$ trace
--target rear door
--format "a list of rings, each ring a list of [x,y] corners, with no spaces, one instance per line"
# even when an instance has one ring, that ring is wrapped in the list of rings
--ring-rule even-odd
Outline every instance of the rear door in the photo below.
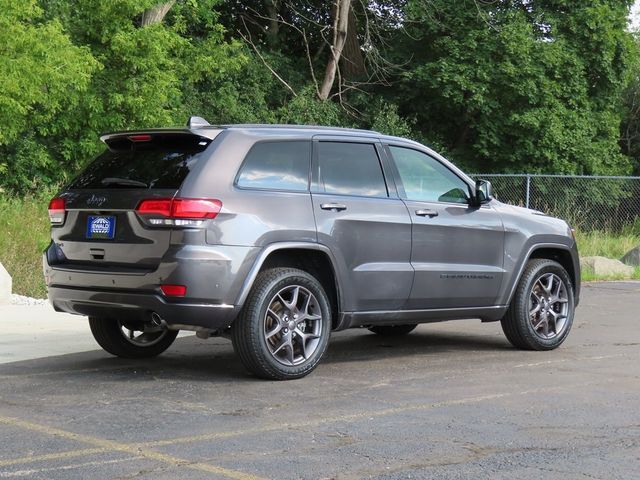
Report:
[[[503,277],[504,229],[500,215],[489,204],[472,208],[468,203],[468,183],[442,162],[425,152],[403,145],[389,145],[387,150],[391,156],[398,189],[408,208],[413,226],[411,262],[416,274],[406,309],[428,309],[494,306]]]
[[[336,261],[343,294],[344,308],[348,311],[392,310],[401,308],[409,294],[413,277],[413,271],[410,264],[411,238],[411,222],[406,208],[395,192],[395,188],[389,188],[384,175],[381,146],[375,138],[318,136],[314,138],[312,199],[318,234],[318,241],[330,248]]]
[[[61,196],[65,200],[66,216],[64,225],[52,227],[52,237],[57,247],[58,256],[66,266],[82,268],[104,268],[130,270],[150,270],[155,268],[170,245],[171,229],[147,225],[143,219],[136,214],[135,209],[144,199],[169,199],[175,196],[186,176],[202,158],[211,139],[187,133],[152,133],[110,137],[107,142],[109,148],[95,159],[69,186]]]

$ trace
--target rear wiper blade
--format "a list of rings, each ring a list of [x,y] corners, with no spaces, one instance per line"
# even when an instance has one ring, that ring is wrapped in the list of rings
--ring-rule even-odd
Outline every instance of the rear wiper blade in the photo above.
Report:
[[[140,181],[124,178],[108,177],[101,180],[102,185],[118,185],[140,187],[147,188],[148,184]]]

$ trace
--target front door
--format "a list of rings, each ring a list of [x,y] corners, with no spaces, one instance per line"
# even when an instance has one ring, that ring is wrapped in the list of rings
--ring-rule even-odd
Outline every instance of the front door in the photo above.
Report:
[[[413,278],[413,270],[410,263],[411,243],[411,220],[404,204],[393,189],[388,188],[381,162],[381,145],[374,139],[337,137],[337,139],[317,137],[314,142],[314,176],[312,199],[318,234],[318,241],[330,248],[335,259],[341,284],[345,311],[399,310],[408,298]]]
[[[424,152],[407,146],[389,145],[389,150],[395,167],[396,183],[409,211],[413,225],[411,263],[415,271],[415,277],[406,309],[429,309],[494,306],[503,277],[504,229],[500,216],[489,203],[480,207],[470,207],[468,201],[469,184],[444,163]]]

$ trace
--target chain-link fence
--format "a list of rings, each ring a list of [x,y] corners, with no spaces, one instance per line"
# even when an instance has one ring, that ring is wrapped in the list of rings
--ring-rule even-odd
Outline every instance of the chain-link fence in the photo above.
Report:
[[[503,202],[535,209],[565,219],[573,226],[582,230],[613,230],[618,231],[624,228],[634,227],[640,231],[640,177],[587,176],[540,175],[534,174],[474,174],[474,178],[488,180],[492,183],[496,197]]]

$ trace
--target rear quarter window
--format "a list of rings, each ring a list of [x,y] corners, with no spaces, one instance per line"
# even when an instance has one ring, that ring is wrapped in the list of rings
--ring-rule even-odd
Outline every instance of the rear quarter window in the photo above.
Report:
[[[308,191],[311,153],[311,141],[268,141],[257,143],[251,148],[244,161],[239,172],[236,183],[239,187],[245,188],[302,191]]]

